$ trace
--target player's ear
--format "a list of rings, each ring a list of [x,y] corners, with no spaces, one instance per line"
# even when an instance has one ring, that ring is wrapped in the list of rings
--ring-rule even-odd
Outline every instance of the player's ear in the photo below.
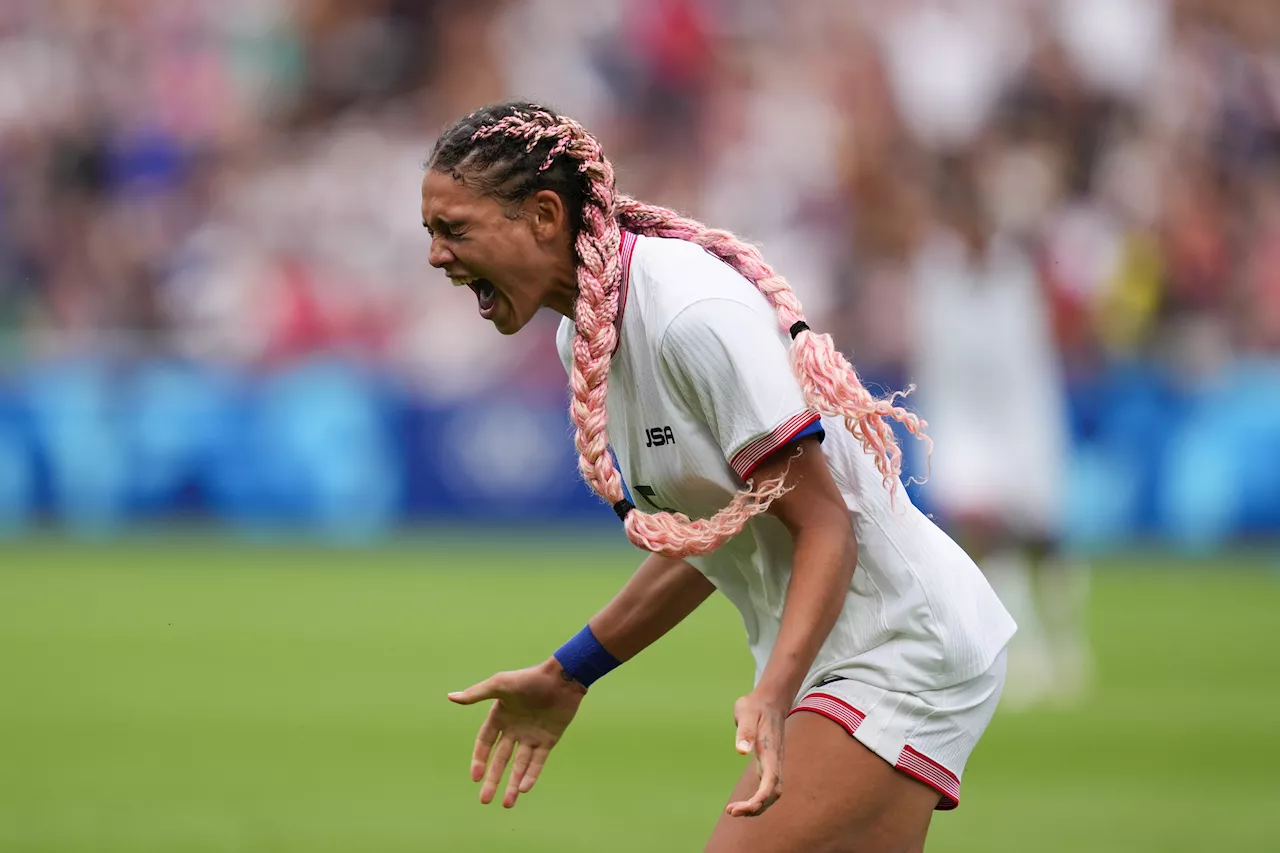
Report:
[[[550,242],[568,227],[568,211],[560,194],[548,189],[543,189],[535,193],[531,200],[531,207],[529,218],[535,237],[539,242]]]

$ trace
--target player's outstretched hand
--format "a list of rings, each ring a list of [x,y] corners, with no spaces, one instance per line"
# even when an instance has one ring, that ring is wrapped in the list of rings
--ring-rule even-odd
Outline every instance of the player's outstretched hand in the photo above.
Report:
[[[519,795],[528,792],[534,785],[552,748],[557,744],[576,713],[586,691],[578,682],[564,678],[559,663],[553,658],[543,664],[518,671],[498,673],[466,690],[449,694],[449,699],[457,704],[468,705],[487,700],[495,700],[477,736],[471,764],[471,779],[476,782],[483,781],[479,799],[485,804],[492,802],[506,767],[514,752],[515,758],[503,801],[506,808],[514,806]]]
[[[764,813],[782,794],[783,732],[787,708],[785,700],[753,692],[737,701],[734,706],[735,722],[737,726],[736,745],[738,752],[745,755],[754,753],[757,774],[760,780],[757,790],[749,800],[729,803],[726,807],[726,814],[737,817],[757,816]]]

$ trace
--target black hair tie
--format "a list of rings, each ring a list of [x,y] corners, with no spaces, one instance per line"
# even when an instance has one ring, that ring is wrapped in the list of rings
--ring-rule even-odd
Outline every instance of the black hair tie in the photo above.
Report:
[[[629,500],[623,499],[613,504],[613,509],[619,518],[624,522],[629,512],[636,508]]]
[[[800,332],[811,329],[805,321],[799,321],[790,327],[790,335],[792,339],[796,338]]]

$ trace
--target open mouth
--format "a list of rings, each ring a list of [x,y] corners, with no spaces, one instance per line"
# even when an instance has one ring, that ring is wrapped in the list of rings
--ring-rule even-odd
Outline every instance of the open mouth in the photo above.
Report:
[[[484,317],[488,319],[497,303],[497,289],[489,280],[482,278],[470,278],[468,279],[456,279],[457,283],[465,284],[473,290],[477,295],[480,313]]]

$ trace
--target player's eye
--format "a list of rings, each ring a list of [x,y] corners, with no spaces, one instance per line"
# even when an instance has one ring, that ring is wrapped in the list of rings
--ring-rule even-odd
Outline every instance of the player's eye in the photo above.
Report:
[[[454,225],[448,225],[442,224],[438,230],[425,225],[424,226],[432,239],[438,236],[447,239],[456,240],[461,238],[467,229]]]

